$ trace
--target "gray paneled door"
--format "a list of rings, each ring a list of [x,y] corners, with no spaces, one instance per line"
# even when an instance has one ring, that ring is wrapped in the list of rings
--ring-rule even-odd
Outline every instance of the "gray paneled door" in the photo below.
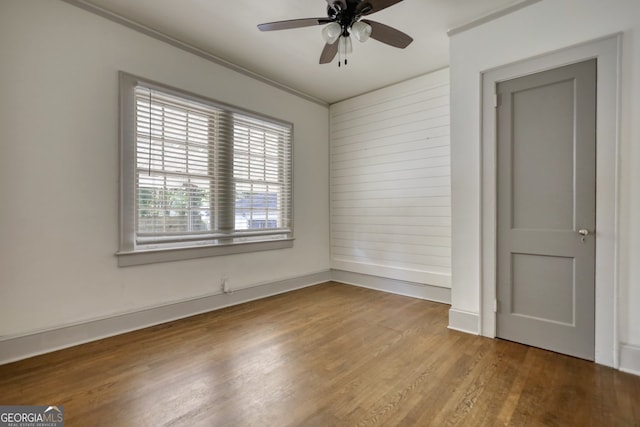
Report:
[[[498,144],[498,287],[497,337],[591,360],[594,360],[595,342],[595,247],[596,63],[595,59],[499,83],[497,89],[499,103],[497,108]]]

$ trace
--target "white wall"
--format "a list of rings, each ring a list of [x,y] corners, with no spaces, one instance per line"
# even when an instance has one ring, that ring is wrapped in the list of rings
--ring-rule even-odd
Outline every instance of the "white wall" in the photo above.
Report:
[[[332,105],[330,111],[331,131],[330,184],[331,212],[331,265],[335,269],[441,287],[449,288],[451,275],[451,220],[449,122],[449,69],[444,69]]]
[[[329,270],[328,165],[328,109],[183,51],[65,3],[51,0],[0,1],[0,260],[0,337],[19,336],[36,331],[217,293],[224,274],[236,289]],[[118,70],[137,75],[294,123],[294,188],[295,246],[291,249],[124,268],[118,268],[114,253],[118,248]]]
[[[452,309],[477,315],[480,308],[480,254],[481,118],[481,73],[489,69],[623,31],[621,75],[621,110],[619,168],[618,244],[619,258],[618,274],[619,286],[619,335],[621,343],[637,346],[640,342],[640,271],[640,226],[637,220],[640,216],[640,146],[638,142],[640,135],[640,85],[640,3],[636,0],[545,0],[491,22],[454,35],[450,39],[452,110],[452,200],[453,212]]]

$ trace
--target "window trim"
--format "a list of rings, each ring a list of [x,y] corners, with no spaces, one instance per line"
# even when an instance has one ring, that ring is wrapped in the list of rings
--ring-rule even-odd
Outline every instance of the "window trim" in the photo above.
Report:
[[[293,247],[294,216],[293,211],[293,124],[285,121],[242,109],[185,91],[120,71],[119,76],[119,237],[119,249],[116,253],[119,267],[192,259],[289,248]],[[291,175],[289,179],[291,192],[289,201],[290,223],[289,231],[268,235],[262,240],[243,241],[240,233],[234,242],[221,242],[213,243],[205,238],[191,244],[173,245],[146,245],[137,247],[135,226],[136,192],[135,186],[136,174],[136,152],[135,89],[138,84],[187,100],[223,109],[230,113],[236,113],[262,120],[266,120],[291,128],[291,135],[289,169]]]

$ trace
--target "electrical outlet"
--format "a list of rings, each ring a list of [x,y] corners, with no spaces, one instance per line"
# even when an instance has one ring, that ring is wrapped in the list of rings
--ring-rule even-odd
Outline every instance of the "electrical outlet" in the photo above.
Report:
[[[231,287],[230,287],[228,278],[226,276],[222,278],[222,290],[223,292],[228,294],[232,293]]]

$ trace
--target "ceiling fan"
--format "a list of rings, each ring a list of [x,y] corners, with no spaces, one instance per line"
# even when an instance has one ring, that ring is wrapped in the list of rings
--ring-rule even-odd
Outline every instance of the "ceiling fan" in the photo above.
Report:
[[[258,28],[262,31],[268,31],[289,29],[320,25],[326,25],[322,30],[322,36],[326,43],[320,57],[319,64],[331,63],[337,54],[339,58],[338,65],[341,66],[341,58],[344,58],[344,64],[347,65],[347,54],[352,53],[351,33],[360,42],[366,41],[369,37],[391,46],[404,49],[414,40],[410,36],[396,29],[381,23],[361,18],[379,11],[398,3],[403,0],[326,0],[328,4],[326,17],[296,19],[259,24]]]

